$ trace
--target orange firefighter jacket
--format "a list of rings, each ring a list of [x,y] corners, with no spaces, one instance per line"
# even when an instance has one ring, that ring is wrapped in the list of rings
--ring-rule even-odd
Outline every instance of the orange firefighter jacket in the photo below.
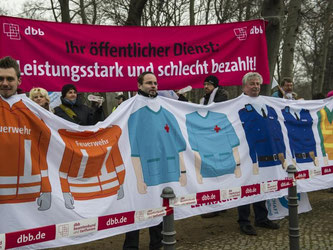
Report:
[[[118,146],[118,141],[121,134],[121,130],[117,125],[112,127],[101,129],[96,132],[89,131],[77,132],[73,132],[62,129],[58,131],[65,144],[65,148],[59,172],[62,191],[65,193],[69,191],[76,200],[86,200],[115,195],[124,181],[125,175],[125,170],[122,158]]]
[[[0,98],[0,189],[0,203],[10,203],[34,201],[42,193],[47,192],[51,192],[51,187],[48,176],[48,167],[46,159],[51,134],[50,130],[41,119],[28,109],[26,105],[21,100],[10,106],[4,99]]]

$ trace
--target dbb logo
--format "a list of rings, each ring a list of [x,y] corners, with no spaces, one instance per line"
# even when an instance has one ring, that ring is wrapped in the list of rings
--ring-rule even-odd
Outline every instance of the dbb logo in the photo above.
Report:
[[[106,225],[107,223],[107,226],[110,226],[116,224],[122,223],[126,223],[127,221],[127,217],[122,216],[118,221],[118,218],[111,218],[107,221]]]
[[[28,26],[24,31],[25,34],[27,35],[31,35],[35,36],[38,35],[43,36],[44,34],[44,30],[43,32],[40,28],[36,29],[34,27]]]
[[[35,235],[35,236],[29,233],[28,234],[28,235],[23,234],[17,239],[17,243],[24,243],[30,241],[38,240],[43,239],[45,239],[46,236],[45,233],[37,232],[39,233]]]
[[[263,32],[263,31],[261,27],[260,25],[258,29],[257,26],[253,26],[250,31],[250,34],[262,34]]]

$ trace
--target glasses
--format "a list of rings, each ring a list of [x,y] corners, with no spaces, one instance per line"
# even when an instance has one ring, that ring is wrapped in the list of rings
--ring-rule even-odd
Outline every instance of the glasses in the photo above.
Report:
[[[145,82],[144,83],[144,84],[153,85],[157,86],[159,84],[157,82],[149,81]]]

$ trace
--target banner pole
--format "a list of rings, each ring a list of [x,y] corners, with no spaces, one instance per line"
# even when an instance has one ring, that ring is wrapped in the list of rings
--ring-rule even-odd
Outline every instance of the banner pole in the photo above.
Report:
[[[299,237],[300,239],[298,220],[298,205],[297,188],[296,184],[288,188],[288,200],[289,222],[289,245],[291,250],[299,250]],[[289,165],[287,169],[289,179],[290,178],[294,178],[295,173],[297,173],[296,167],[293,165]]]
[[[162,232],[163,238],[162,242],[164,250],[175,250],[175,246],[176,242],[175,237],[176,232],[174,229],[174,213],[173,208],[169,206],[169,200],[176,197],[172,188],[170,187],[165,187],[162,192],[161,196],[163,199],[163,206],[166,207],[166,214],[163,218],[163,228]]]

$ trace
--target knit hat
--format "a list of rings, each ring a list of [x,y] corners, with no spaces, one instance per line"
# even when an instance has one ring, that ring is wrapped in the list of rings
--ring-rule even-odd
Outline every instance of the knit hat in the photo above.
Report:
[[[74,89],[76,93],[77,91],[77,90],[75,86],[76,85],[71,84],[67,84],[62,87],[62,92],[61,90],[63,99],[66,95],[67,93],[68,92],[73,89],[73,91]]]
[[[215,88],[218,87],[219,80],[218,79],[218,78],[212,75],[211,75],[207,77],[206,78],[204,82],[206,83],[207,82],[213,85]]]

